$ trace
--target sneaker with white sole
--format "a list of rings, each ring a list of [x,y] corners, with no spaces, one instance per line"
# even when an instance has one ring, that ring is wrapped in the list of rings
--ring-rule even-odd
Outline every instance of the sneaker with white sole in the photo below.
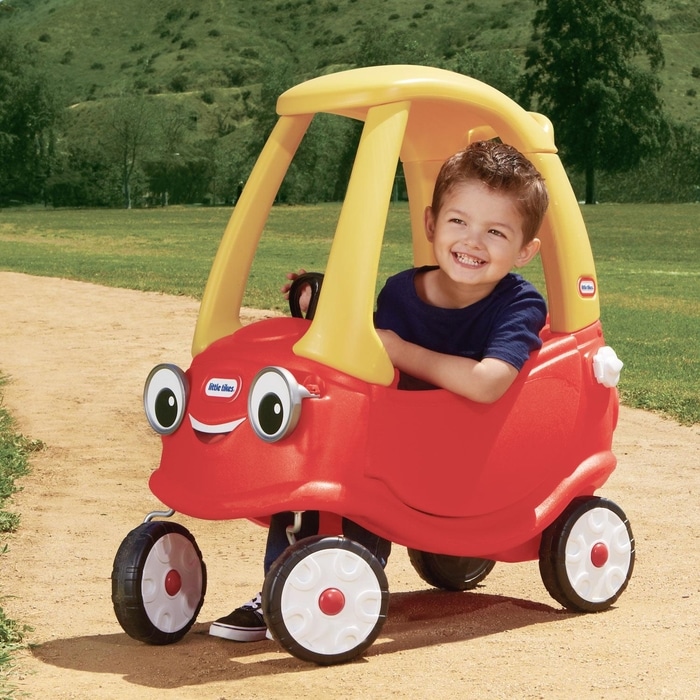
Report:
[[[227,616],[218,619],[210,625],[209,634],[215,636],[235,641],[244,642],[260,641],[266,638],[267,628],[263,618],[261,596],[259,592],[255,598],[236,609]]]

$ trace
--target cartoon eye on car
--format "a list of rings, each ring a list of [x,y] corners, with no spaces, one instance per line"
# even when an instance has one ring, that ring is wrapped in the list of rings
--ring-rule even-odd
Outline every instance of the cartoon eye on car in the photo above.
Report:
[[[474,589],[498,562],[538,561],[544,585],[555,600],[573,611],[592,612],[609,608],[626,588],[636,556],[630,523],[616,503],[596,495],[616,466],[611,446],[618,415],[617,382],[622,364],[603,340],[595,269],[583,218],[556,151],[551,123],[479,81],[439,69],[414,66],[381,66],[338,73],[306,81],[279,96],[279,117],[232,214],[211,269],[194,334],[192,364],[186,371],[164,363],[149,374],[144,391],[145,416],[162,438],[162,460],[150,480],[150,489],[170,510],[152,513],[124,539],[114,561],[112,598],[119,623],[133,638],[156,645],[179,641],[192,626],[204,600],[207,572],[194,537],[183,526],[163,518],[176,512],[207,520],[246,518],[265,524],[277,512],[320,510],[331,525],[342,516],[407,549],[418,575],[433,586],[450,590]],[[529,157],[547,182],[551,202],[539,235],[549,312],[541,343],[506,394],[493,404],[478,404],[444,390],[403,391],[396,388],[395,372],[372,323],[379,260],[397,164],[401,160],[408,194],[414,265],[433,264],[431,249],[423,233],[423,214],[441,163],[474,140],[497,137]],[[321,287],[314,290],[315,314],[267,319],[244,326],[240,320],[242,298],[255,251],[280,184],[315,113],[328,113],[365,122]],[[377,638],[388,612],[387,578],[379,562],[363,547],[330,529],[329,533],[295,543],[267,576],[263,589],[264,618],[275,640],[297,657],[324,665],[359,656]]]

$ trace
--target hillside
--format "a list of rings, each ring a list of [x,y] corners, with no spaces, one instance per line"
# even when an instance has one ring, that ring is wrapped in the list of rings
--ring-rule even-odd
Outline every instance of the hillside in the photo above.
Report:
[[[133,90],[150,94],[171,94],[218,89],[242,88],[260,82],[263,67],[274,58],[291,66],[300,79],[321,71],[353,66],[361,41],[367,32],[408,31],[417,43],[436,56],[448,57],[464,47],[474,51],[509,49],[521,53],[529,38],[535,0],[471,0],[297,0],[284,2],[280,0],[199,0],[196,4],[177,0],[147,3],[138,0],[122,0],[118,4],[97,0],[0,0],[0,29],[9,29],[44,57],[67,105],[105,98]],[[678,121],[700,127],[700,6],[696,0],[650,0],[647,5],[655,20],[666,54],[663,95],[669,114]]]

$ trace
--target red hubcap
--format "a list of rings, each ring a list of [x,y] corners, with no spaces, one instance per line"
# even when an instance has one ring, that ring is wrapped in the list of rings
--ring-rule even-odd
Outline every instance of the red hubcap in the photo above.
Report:
[[[180,591],[182,584],[181,577],[178,571],[172,569],[167,573],[165,580],[165,589],[167,594],[172,597],[176,595]]]
[[[335,615],[341,612],[345,605],[345,598],[342,592],[336,588],[328,588],[321,593],[318,601],[319,609],[325,614],[330,616]]]
[[[606,544],[602,542],[598,542],[591,548],[591,561],[594,566],[599,568],[603,567],[607,563],[609,555],[608,549]]]

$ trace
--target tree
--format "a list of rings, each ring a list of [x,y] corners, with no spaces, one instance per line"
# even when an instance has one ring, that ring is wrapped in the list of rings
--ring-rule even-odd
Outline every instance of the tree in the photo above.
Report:
[[[373,27],[364,31],[355,59],[356,65],[365,67],[369,66],[399,64],[434,65],[437,60],[414,33],[402,30],[389,31],[385,28]]]
[[[115,100],[110,104],[107,120],[107,128],[104,133],[106,150],[118,164],[121,176],[121,183],[124,200],[124,207],[128,209],[132,208],[132,180],[135,170],[153,141],[153,116],[151,105],[144,96],[125,96]]]
[[[658,73],[664,62],[663,51],[651,17],[645,10],[644,0],[536,0],[538,7],[534,17],[532,43],[527,49],[523,100],[550,118],[555,125],[555,135],[566,163],[584,172],[586,181],[585,203],[595,203],[595,170],[612,171],[629,169],[662,145],[667,129],[659,96],[660,83]]]
[[[278,201],[290,204],[328,201],[342,197],[346,187],[352,160],[348,161],[350,149],[354,157],[359,131],[349,120],[332,115],[318,114],[313,119],[288,170],[278,193]],[[248,153],[256,156],[277,121],[275,107],[279,95],[298,81],[287,64],[271,61],[267,68],[261,87],[261,96],[258,108],[254,114],[251,136],[248,142]]]
[[[517,56],[512,50],[497,50],[476,52],[466,48],[456,53],[447,66],[459,73],[469,76],[486,83],[512,98],[516,99],[519,86],[520,66]]]
[[[192,122],[185,109],[180,103],[173,105],[163,105],[156,120],[154,157],[145,168],[149,177],[151,193],[160,195],[162,204],[166,207],[170,202],[179,203],[177,194],[173,197],[174,190],[183,188],[178,187],[186,157],[185,150],[187,132],[191,129]]]
[[[57,98],[45,71],[38,65],[36,55],[24,47],[20,46],[9,32],[4,32],[0,37],[0,200],[34,201],[42,197],[45,180],[50,175],[50,164],[55,143],[55,129],[60,113]]]

